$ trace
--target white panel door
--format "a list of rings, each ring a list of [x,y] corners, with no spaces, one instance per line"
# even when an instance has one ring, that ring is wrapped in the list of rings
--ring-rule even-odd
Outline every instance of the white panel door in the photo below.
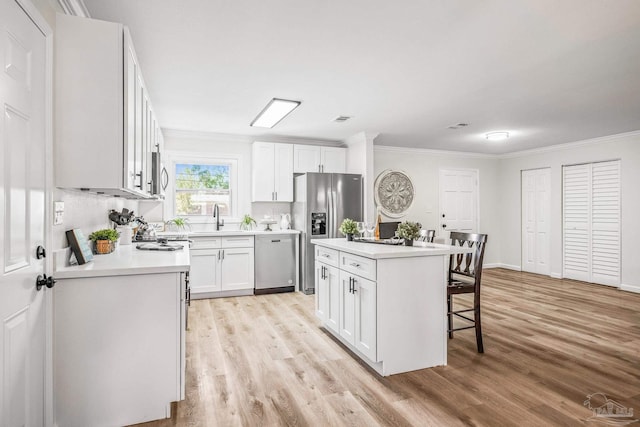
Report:
[[[327,327],[339,334],[340,328],[340,271],[337,267],[331,266],[326,266],[325,275],[327,283],[326,290],[328,291],[327,300],[327,307],[325,323]]]
[[[321,172],[320,167],[321,161],[320,150],[320,146],[311,146],[294,144],[294,173]]]
[[[189,278],[193,298],[197,299],[199,294],[211,292],[216,292],[221,290],[220,281],[220,249],[193,249],[190,253],[190,261],[191,265]]]
[[[44,426],[45,332],[45,312],[43,304],[44,289],[36,290],[36,277],[44,273],[44,260],[36,258],[36,248],[40,245],[44,246],[45,220],[45,167],[46,131],[45,114],[46,38],[14,0],[1,0],[0,5],[0,59],[3,65],[0,75],[0,104],[2,111],[0,122],[0,373],[0,426]]]
[[[293,146],[290,144],[282,144],[276,143],[274,146],[274,182],[275,200],[285,202],[293,202]]]
[[[477,232],[478,226],[477,216],[478,204],[478,174],[476,170],[453,169],[441,169],[439,174],[440,200],[440,228],[439,235],[448,241],[450,231],[470,232]]]
[[[254,248],[234,248],[232,249],[224,248],[221,254],[221,287],[222,291],[235,290],[239,290],[254,289]]]
[[[328,298],[329,294],[328,283],[325,273],[327,268],[325,264],[315,261],[315,306],[316,316],[324,323],[326,322],[328,307]]]
[[[550,250],[549,246],[550,220],[550,168],[522,171],[522,271],[550,275]]]
[[[620,248],[621,243],[620,234],[620,210],[621,206],[620,183],[620,161],[596,163],[592,164],[591,211],[591,281],[597,283],[608,285],[620,285],[620,261],[621,257]]]
[[[268,202],[273,201],[275,197],[274,190],[274,167],[275,155],[272,143],[254,142],[252,148],[252,202]]]
[[[346,173],[346,149],[339,147],[321,147],[321,171],[325,173]]]
[[[354,292],[356,295],[356,344],[356,348],[360,351],[372,361],[377,361],[377,300],[376,283],[370,280],[354,276]]]
[[[564,249],[563,258],[563,277],[577,280],[590,281],[590,274],[589,256],[590,250],[590,209],[591,201],[590,192],[591,170],[590,165],[583,165],[567,166],[563,167],[563,245]]]
[[[340,291],[339,306],[340,310],[339,317],[339,335],[351,344],[355,345],[356,314],[355,311],[355,295],[353,292],[353,284],[352,282],[353,276],[343,271],[339,271],[340,283]]]

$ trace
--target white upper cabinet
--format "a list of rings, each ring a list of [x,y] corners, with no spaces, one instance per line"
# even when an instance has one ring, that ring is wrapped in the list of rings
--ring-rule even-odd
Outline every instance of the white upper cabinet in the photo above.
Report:
[[[56,187],[82,189],[96,193],[121,196],[131,198],[150,198],[149,173],[147,169],[159,132],[128,30],[120,24],[67,15],[57,14],[56,23],[55,54],[56,126]]]
[[[346,173],[346,149],[338,147],[315,146],[294,144],[294,173],[318,172],[333,173]]]
[[[252,150],[252,202],[269,202],[274,201],[289,202],[293,202],[293,145],[289,144],[258,142],[254,142]]]

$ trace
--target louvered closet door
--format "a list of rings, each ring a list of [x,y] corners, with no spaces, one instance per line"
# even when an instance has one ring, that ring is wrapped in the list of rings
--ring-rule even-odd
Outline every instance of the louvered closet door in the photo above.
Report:
[[[564,264],[563,273],[564,277],[608,285],[619,285],[620,279],[620,161],[598,163],[563,167],[564,233]]]
[[[563,226],[564,234],[563,238],[564,258],[563,277],[577,280],[590,281],[590,244],[589,240],[590,230],[590,193],[591,169],[590,165],[578,165],[563,167],[563,198],[564,204],[563,208],[564,220]]]
[[[598,163],[592,164],[592,189],[591,193],[592,205],[592,222],[591,226],[592,232],[591,250],[592,282],[610,285],[619,285],[620,279],[620,161]]]

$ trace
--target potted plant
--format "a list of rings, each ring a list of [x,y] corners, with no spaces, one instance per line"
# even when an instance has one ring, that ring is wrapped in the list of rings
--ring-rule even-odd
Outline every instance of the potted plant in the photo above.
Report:
[[[92,232],[89,236],[89,239],[94,242],[96,254],[107,254],[112,252],[115,248],[115,244],[119,237],[119,233],[113,229],[103,229]]]
[[[397,232],[398,236],[404,239],[404,244],[407,246],[413,246],[413,240],[420,236],[420,226],[417,222],[405,221],[398,225]]]
[[[342,234],[345,235],[348,241],[352,241],[353,239],[353,235],[357,233],[358,233],[357,223],[353,220],[348,218],[345,218],[341,224],[339,229]]]
[[[165,223],[171,230],[178,231],[185,231],[188,227],[190,230],[190,226],[188,223],[189,219],[188,218],[184,218],[176,217],[176,218],[166,221]]]
[[[250,215],[246,214],[245,214],[241,221],[240,226],[240,230],[250,231],[254,228],[253,227],[257,225],[256,221]]]

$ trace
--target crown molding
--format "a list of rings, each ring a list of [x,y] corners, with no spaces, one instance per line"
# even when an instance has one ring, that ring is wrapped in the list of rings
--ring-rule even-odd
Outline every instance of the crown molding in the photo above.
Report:
[[[296,137],[272,135],[247,135],[220,133],[201,131],[193,131],[176,129],[162,128],[162,133],[165,138],[185,139],[192,139],[205,140],[215,142],[228,142],[251,143],[255,141],[280,143],[284,143],[308,145],[325,145],[340,146],[344,143],[340,141],[315,139]]]
[[[400,152],[407,153],[426,154],[440,156],[459,156],[475,158],[482,158],[505,159],[523,157],[538,154],[574,149],[586,146],[613,142],[620,139],[637,136],[640,136],[640,130],[634,131],[595,138],[579,141],[559,144],[549,146],[503,154],[491,154],[468,152],[416,148],[374,145],[374,151],[387,152]]]
[[[469,152],[457,151],[453,151],[430,149],[401,147],[378,145],[374,145],[374,151],[385,152],[413,153],[416,154],[426,154],[438,156],[459,156],[477,158],[485,158],[490,159],[499,157],[497,155],[491,154]]]
[[[67,15],[71,15],[89,18],[91,17],[88,10],[84,4],[83,0],[56,0],[62,9]]]
[[[613,142],[619,139],[636,136],[640,136],[640,130],[634,131],[595,138],[584,140],[554,145],[527,150],[520,151],[498,155],[495,157],[503,159],[522,157],[539,154],[564,150],[574,149],[586,146]]]

